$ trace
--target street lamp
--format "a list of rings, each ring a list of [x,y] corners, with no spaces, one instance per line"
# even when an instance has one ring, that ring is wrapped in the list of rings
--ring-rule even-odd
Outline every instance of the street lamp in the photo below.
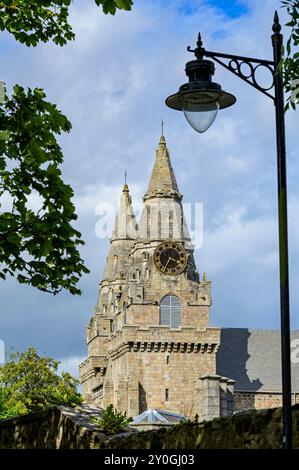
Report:
[[[219,110],[228,107],[235,103],[236,99],[233,95],[222,90],[220,85],[212,81],[212,77],[214,73],[215,69],[214,63],[209,60],[203,60],[204,50],[202,47],[201,37],[199,33],[197,44],[198,47],[193,51],[198,59],[187,63],[185,70],[186,74],[189,78],[189,82],[181,86],[178,93],[170,96],[166,99],[166,104],[171,108],[183,111],[186,118],[190,125],[197,131],[201,133],[206,131],[214,121]]]
[[[183,111],[188,122],[195,130],[201,133],[206,131],[215,120],[218,110],[228,107],[234,104],[236,100],[234,96],[222,90],[220,85],[211,81],[214,73],[214,62],[204,59],[204,57],[211,58],[249,84],[273,100],[275,108],[276,123],[277,163],[278,187],[278,214],[279,248],[280,288],[281,334],[282,393],[283,397],[283,445],[287,450],[292,448],[291,380],[290,339],[289,288],[288,251],[286,158],[285,139],[284,104],[283,82],[279,67],[282,56],[283,37],[277,11],[275,11],[272,37],[273,55],[273,61],[222,53],[207,51],[203,48],[200,33],[198,37],[197,46],[193,51],[188,46],[188,51],[193,52],[197,59],[186,63],[186,73],[189,78],[189,82],[181,86],[178,92],[168,97],[165,102],[167,106],[173,109]],[[256,72],[260,66],[269,70],[273,79],[271,85],[267,88],[257,83]],[[246,64],[249,73],[244,73],[244,64]],[[273,87],[274,93],[269,92]]]

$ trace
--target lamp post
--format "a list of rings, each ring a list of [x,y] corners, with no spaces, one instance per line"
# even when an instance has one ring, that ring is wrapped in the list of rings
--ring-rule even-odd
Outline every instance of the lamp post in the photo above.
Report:
[[[203,48],[200,33],[198,37],[197,46],[193,51],[188,46],[188,51],[193,52],[197,59],[187,62],[185,70],[190,82],[181,86],[178,92],[168,97],[165,102],[167,106],[173,109],[183,111],[188,122],[195,130],[201,133],[207,130],[215,120],[218,110],[234,105],[236,99],[233,95],[222,90],[220,85],[211,80],[215,69],[213,61],[204,59],[204,57],[211,58],[265,95],[272,99],[275,107],[276,121],[278,196],[279,261],[280,277],[281,343],[282,386],[283,404],[283,445],[287,450],[292,448],[291,382],[290,337],[289,292],[287,218],[287,189],[285,135],[283,82],[278,68],[282,55],[283,38],[277,12],[275,11],[272,37],[273,55],[273,61],[208,51]],[[257,83],[256,72],[259,67],[264,67],[270,71],[273,79],[271,85],[267,88]],[[247,65],[249,73],[244,73],[243,63]],[[273,89],[274,93],[269,92]]]

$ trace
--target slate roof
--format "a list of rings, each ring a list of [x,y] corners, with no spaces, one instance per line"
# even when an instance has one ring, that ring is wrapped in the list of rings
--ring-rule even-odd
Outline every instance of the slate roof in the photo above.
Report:
[[[280,341],[280,331],[270,330],[252,330],[240,328],[223,328],[221,331],[221,342],[216,361],[216,374],[236,380],[235,389],[246,391],[273,391],[281,392],[281,386]],[[299,393],[299,330],[294,330],[291,335],[292,343],[291,342],[292,352],[291,356],[292,364],[292,391]]]

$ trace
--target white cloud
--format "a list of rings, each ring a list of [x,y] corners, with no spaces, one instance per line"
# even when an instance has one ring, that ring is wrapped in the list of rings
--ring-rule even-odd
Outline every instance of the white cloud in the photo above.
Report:
[[[214,231],[206,231],[204,237],[204,258],[205,264],[211,275],[224,272],[229,272],[235,269],[241,269],[241,266],[246,269],[253,265],[254,269],[258,269],[264,266],[270,268],[277,267],[278,259],[276,232],[277,225],[275,220],[266,218],[256,218],[252,220],[242,220],[241,214],[245,212],[244,208],[238,212],[230,212],[226,221],[222,223]]]
[[[86,358],[87,357],[81,356],[70,356],[62,358],[59,359],[60,363],[58,369],[59,373],[63,372],[67,372],[74,377],[78,379],[79,377],[79,364],[83,362]]]
[[[39,195],[37,191],[33,190],[30,195],[27,196],[27,200],[26,207],[31,210],[35,212],[39,211],[42,207],[43,203],[43,198]],[[4,211],[11,211],[12,209],[13,200],[14,200],[6,190],[0,197],[1,210]]]
[[[74,199],[74,203],[76,207],[78,214],[82,215],[90,215],[97,214],[97,208],[100,204],[107,203],[112,204],[115,208],[115,212],[117,210],[122,189],[120,185],[113,185],[99,184],[85,187],[81,190],[79,194],[75,195]],[[130,193],[134,198],[136,200],[141,199],[142,189],[136,185],[130,185]]]

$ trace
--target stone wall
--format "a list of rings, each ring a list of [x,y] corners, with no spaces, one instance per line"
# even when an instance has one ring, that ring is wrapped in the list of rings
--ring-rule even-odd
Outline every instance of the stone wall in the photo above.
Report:
[[[83,405],[78,409],[59,407],[45,411],[12,419],[0,421],[0,448],[38,448],[61,449],[67,448],[96,449],[195,449],[246,448],[250,449],[263,448],[280,448],[282,439],[282,415],[281,408],[248,412],[230,417],[219,418],[198,424],[190,423],[184,423],[167,428],[150,431],[132,431],[108,437],[98,432],[95,425],[89,422],[90,417],[102,413],[99,409],[91,408]],[[294,447],[299,448],[299,408],[297,404],[293,410],[294,436]]]
[[[282,406],[282,392],[260,392],[256,391],[252,392],[248,391],[235,391],[234,396],[235,407],[235,411],[240,411],[257,409],[262,409],[273,408]],[[299,393],[292,393],[292,405],[299,404]]]
[[[98,440],[106,436],[96,432],[97,427],[90,422],[91,417],[99,417],[102,413],[101,409],[86,405],[82,405],[76,409],[60,406],[46,410],[10,419],[0,420],[0,449],[25,449],[38,448],[47,449],[80,448],[93,448],[93,440],[96,435]]]
[[[174,426],[169,429],[160,429],[156,431],[141,432],[135,435],[121,436],[106,438],[99,444],[99,448],[112,449],[153,449],[157,450],[162,449],[246,449],[278,449],[282,447],[282,409],[275,409],[254,411],[230,417],[219,418],[199,424],[192,424],[184,423]],[[294,441],[294,448],[299,448],[299,406],[293,411]]]

